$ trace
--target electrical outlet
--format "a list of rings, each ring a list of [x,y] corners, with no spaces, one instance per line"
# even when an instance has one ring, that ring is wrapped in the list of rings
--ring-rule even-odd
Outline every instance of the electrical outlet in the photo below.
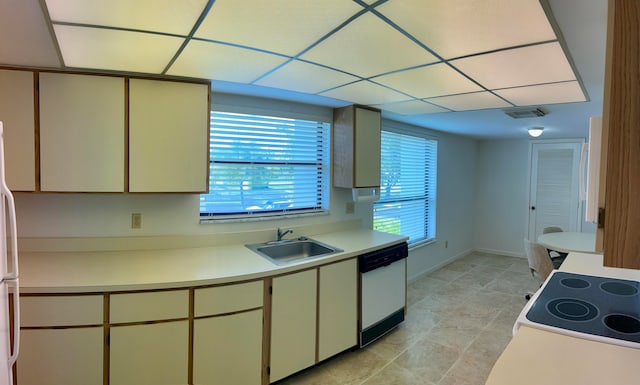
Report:
[[[355,208],[355,203],[353,202],[348,202],[346,203],[345,212],[347,214],[354,214]]]
[[[140,213],[132,213],[131,218],[131,228],[134,229],[140,229],[142,226],[142,214]]]

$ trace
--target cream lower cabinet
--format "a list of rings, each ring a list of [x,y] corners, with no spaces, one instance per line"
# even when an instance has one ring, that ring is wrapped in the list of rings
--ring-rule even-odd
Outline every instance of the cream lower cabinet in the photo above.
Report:
[[[104,337],[103,320],[103,297],[97,294],[89,296],[45,296],[39,297],[27,296],[21,297],[21,339],[19,356],[16,366],[16,384],[21,385],[103,385],[103,341]]]
[[[334,355],[357,345],[358,338],[357,323],[357,311],[358,307],[357,294],[357,279],[358,275],[357,264],[357,258],[324,266],[319,268],[319,278],[318,315],[318,360],[322,361]]]
[[[189,290],[175,290],[153,292],[114,294],[110,296],[109,354],[109,385],[172,385],[188,383],[189,331]]]
[[[270,383],[279,380],[357,345],[357,260],[356,258],[331,264],[314,269],[274,278],[272,284],[270,367]]]
[[[271,329],[270,364],[270,382],[274,382],[315,364],[316,360],[317,269],[313,269],[297,273],[277,277],[272,280]]]
[[[246,283],[200,289],[195,289],[194,300],[193,379],[194,385],[260,385],[262,381],[263,333],[263,312],[264,284],[262,280]]]

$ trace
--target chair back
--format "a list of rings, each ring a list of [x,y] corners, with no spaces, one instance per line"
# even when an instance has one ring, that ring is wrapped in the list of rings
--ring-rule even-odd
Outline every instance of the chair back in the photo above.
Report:
[[[543,230],[543,234],[550,233],[559,232],[563,232],[563,229],[560,227],[555,226],[551,226],[549,227],[545,227]]]
[[[544,281],[552,271],[554,268],[553,264],[545,248],[541,245],[524,238],[524,244],[529,266],[532,272],[537,274],[540,280]]]

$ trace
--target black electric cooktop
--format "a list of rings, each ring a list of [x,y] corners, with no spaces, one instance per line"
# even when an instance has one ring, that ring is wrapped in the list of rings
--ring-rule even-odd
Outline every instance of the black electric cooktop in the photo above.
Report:
[[[634,281],[554,271],[542,288],[535,294],[518,319],[517,323],[546,329],[583,338],[632,347],[640,349],[640,282]]]

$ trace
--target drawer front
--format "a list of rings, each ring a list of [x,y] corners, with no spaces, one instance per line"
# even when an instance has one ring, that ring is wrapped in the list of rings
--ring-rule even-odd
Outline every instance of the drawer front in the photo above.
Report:
[[[98,325],[103,324],[103,296],[99,295],[90,295],[86,296],[63,296],[21,297],[20,302],[21,327],[30,327],[65,326]]]
[[[189,299],[189,295],[188,290],[136,293],[114,294],[110,296],[110,323],[123,323],[152,321],[183,318],[188,317]]]
[[[263,306],[263,300],[264,286],[263,281],[256,281],[246,283],[215,287],[195,290],[194,313],[195,317],[236,312]]]

